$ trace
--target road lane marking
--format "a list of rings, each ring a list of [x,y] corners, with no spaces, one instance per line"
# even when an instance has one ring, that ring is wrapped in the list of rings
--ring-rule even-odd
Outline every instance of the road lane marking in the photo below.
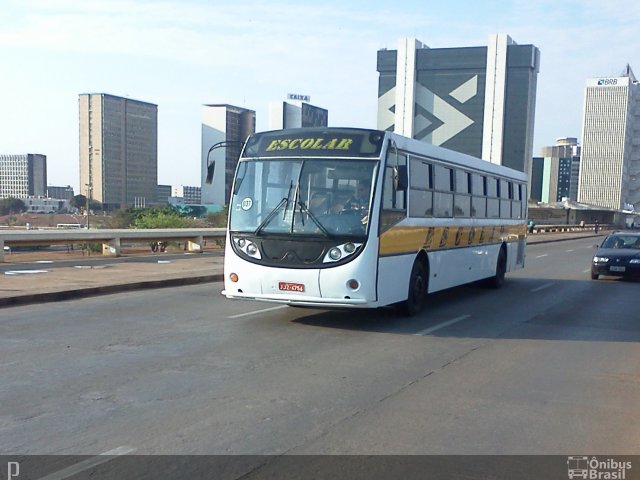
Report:
[[[588,273],[592,270],[590,269],[585,269],[587,270],[583,270],[583,273]]]
[[[555,282],[549,282],[551,283],[547,283],[540,286],[529,291],[532,293],[535,293],[545,289],[554,285],[555,285]]]
[[[534,258],[541,258],[546,257],[549,255],[547,254],[541,254],[543,255],[539,255]]]
[[[38,480],[63,480],[74,476],[81,472],[90,469],[107,462],[118,456],[126,455],[135,452],[135,448],[125,446],[121,446],[114,449],[90,458],[41,478]]]
[[[287,308],[286,304],[281,306],[273,307],[244,313],[232,315],[228,317],[230,319],[239,318],[252,315],[273,311],[285,308]]]
[[[471,315],[463,315],[455,318],[451,320],[447,321],[426,329],[413,334],[417,336],[422,336],[427,335],[436,331],[454,324],[471,317]]]
[[[565,251],[568,253],[570,253],[574,251],[574,249],[570,249]]]

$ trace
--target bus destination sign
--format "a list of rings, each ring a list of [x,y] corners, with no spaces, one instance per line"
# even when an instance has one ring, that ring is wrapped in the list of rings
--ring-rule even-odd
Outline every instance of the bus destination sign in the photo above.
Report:
[[[306,156],[319,157],[335,156],[358,157],[362,156],[369,157],[377,157],[381,151],[383,133],[369,130],[343,129],[318,130],[312,129],[301,129],[299,130],[287,130],[257,134],[249,139],[245,151],[245,156],[251,157],[258,156],[272,157],[277,156]]]

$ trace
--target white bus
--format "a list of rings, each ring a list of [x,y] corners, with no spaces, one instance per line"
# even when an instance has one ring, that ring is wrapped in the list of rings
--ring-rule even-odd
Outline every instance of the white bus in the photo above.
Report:
[[[409,316],[423,309],[426,294],[482,279],[498,288],[504,281],[505,273],[524,266],[525,258],[527,203],[527,178],[524,173],[389,132],[346,128],[304,128],[257,133],[247,139],[240,157],[231,193],[224,264],[225,282],[223,294],[229,298],[278,302],[295,306],[324,307],[377,307],[395,304]]]

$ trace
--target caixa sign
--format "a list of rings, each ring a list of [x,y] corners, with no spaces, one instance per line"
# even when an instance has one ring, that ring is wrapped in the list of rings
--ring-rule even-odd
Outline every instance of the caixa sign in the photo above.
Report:
[[[619,79],[615,78],[608,78],[606,79],[598,79],[597,84],[599,86],[613,86],[617,85]]]

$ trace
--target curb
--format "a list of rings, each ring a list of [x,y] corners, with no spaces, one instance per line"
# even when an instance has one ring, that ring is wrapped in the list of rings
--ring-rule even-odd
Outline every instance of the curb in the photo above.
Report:
[[[203,283],[220,282],[224,277],[222,273],[218,274],[190,277],[171,278],[167,279],[137,282],[67,290],[56,292],[47,292],[30,294],[4,298],[0,298],[0,307],[19,306],[31,304],[42,303],[55,302],[123,292],[131,290],[141,290],[190,285]]]

